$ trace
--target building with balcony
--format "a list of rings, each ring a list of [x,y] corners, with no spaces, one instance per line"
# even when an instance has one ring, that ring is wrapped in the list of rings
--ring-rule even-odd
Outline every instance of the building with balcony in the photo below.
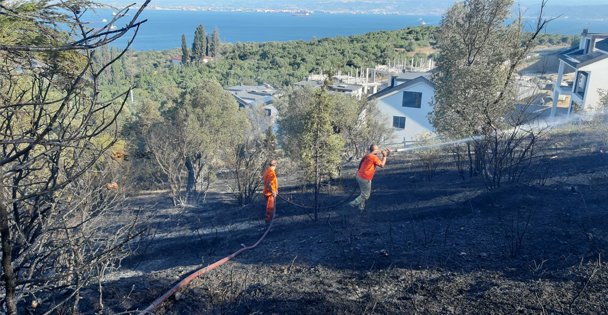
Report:
[[[566,51],[559,56],[559,67],[557,79],[553,91],[553,105],[551,111],[551,117],[554,117],[560,105],[568,107],[568,114],[574,111],[580,111],[593,112],[600,104],[601,94],[602,90],[608,90],[608,33],[591,33],[584,29],[581,35],[579,46]]]

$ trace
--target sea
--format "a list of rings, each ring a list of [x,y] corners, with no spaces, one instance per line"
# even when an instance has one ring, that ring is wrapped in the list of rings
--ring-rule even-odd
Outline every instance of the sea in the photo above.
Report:
[[[360,34],[383,30],[392,30],[421,25],[438,25],[441,21],[441,16],[407,15],[343,14],[313,13],[309,15],[282,13],[250,12],[183,11],[177,10],[145,10],[140,19],[148,20],[141,28],[132,46],[136,50],[166,50],[181,47],[181,37],[184,33],[189,44],[191,44],[195,29],[201,23],[209,34],[214,30],[218,30],[222,42],[259,42],[305,40]],[[608,32],[608,19],[600,20],[590,20],[559,18],[550,22],[544,32],[549,33],[569,35],[580,33],[585,27],[594,32]],[[112,19],[113,11],[106,9],[101,9],[88,14],[87,18],[94,27]],[[119,47],[126,45],[126,37],[112,44]],[[530,28],[535,23],[532,18],[526,21]],[[128,17],[123,18],[125,24]]]

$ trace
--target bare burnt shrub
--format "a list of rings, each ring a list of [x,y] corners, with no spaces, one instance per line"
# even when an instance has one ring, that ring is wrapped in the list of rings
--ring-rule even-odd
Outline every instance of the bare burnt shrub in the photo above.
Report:
[[[100,28],[93,29],[82,19],[86,11],[94,7],[90,1],[20,1],[1,4],[0,9],[2,29],[10,29],[13,34],[44,34],[39,36],[2,36],[0,48],[0,218],[3,296],[2,306],[8,314],[18,314],[18,308],[30,307],[42,312],[78,313],[81,288],[99,279],[119,262],[134,234],[134,222],[111,226],[106,225],[120,208],[123,196],[119,185],[112,180],[103,161],[110,158],[105,154],[116,142],[118,127],[117,121],[129,91],[102,99],[98,85],[102,73],[123,55],[143,22],[137,20],[149,1],[145,2],[133,15],[130,7],[118,11],[112,20]],[[125,35],[132,36],[125,49],[109,60],[101,64],[95,60],[95,50]],[[132,17],[123,28],[114,29],[113,25],[128,14]]]

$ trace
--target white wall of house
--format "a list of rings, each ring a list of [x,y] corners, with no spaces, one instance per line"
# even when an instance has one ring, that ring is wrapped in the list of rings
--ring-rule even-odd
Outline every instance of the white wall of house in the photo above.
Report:
[[[382,96],[377,99],[377,106],[383,117],[382,118],[387,126],[392,128],[394,132],[391,142],[413,141],[418,134],[423,133],[434,132],[434,129],[428,119],[428,115],[432,110],[432,102],[434,95],[434,88],[428,83],[423,81],[399,90],[392,93]],[[403,107],[403,91],[416,92],[422,93],[421,108]],[[393,116],[405,117],[405,129],[393,128]]]
[[[590,73],[587,87],[584,100],[584,106],[585,110],[593,111],[600,103],[601,96],[600,92],[601,90],[608,91],[608,59],[604,59],[594,63],[581,68],[579,71],[586,71]]]

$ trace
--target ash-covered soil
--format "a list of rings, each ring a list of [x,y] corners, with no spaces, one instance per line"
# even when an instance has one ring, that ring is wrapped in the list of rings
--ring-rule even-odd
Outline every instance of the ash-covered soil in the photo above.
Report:
[[[534,167],[525,183],[505,186],[493,191],[487,191],[480,179],[461,179],[446,155],[431,179],[413,154],[391,156],[387,167],[376,172],[371,199],[364,214],[346,205],[320,212],[318,221],[311,220],[311,212],[279,200],[273,228],[261,245],[193,282],[157,310],[157,314],[485,314],[562,314],[608,314],[608,265],[605,258],[608,246],[608,154],[595,143],[602,134],[568,132],[551,136],[553,147],[542,164]],[[131,200],[145,209],[152,232],[136,253],[124,261],[121,271],[111,275],[105,285],[105,311],[114,313],[141,310],[187,274],[256,241],[264,231],[262,199],[253,205],[240,208],[218,183],[205,202],[196,207],[178,209],[171,207],[166,195],[156,193],[135,197]],[[355,184],[352,165],[344,170],[344,178],[323,200],[328,205],[348,197]],[[278,167],[281,194],[299,203],[306,203],[309,195]],[[99,306],[90,298],[91,310]]]

